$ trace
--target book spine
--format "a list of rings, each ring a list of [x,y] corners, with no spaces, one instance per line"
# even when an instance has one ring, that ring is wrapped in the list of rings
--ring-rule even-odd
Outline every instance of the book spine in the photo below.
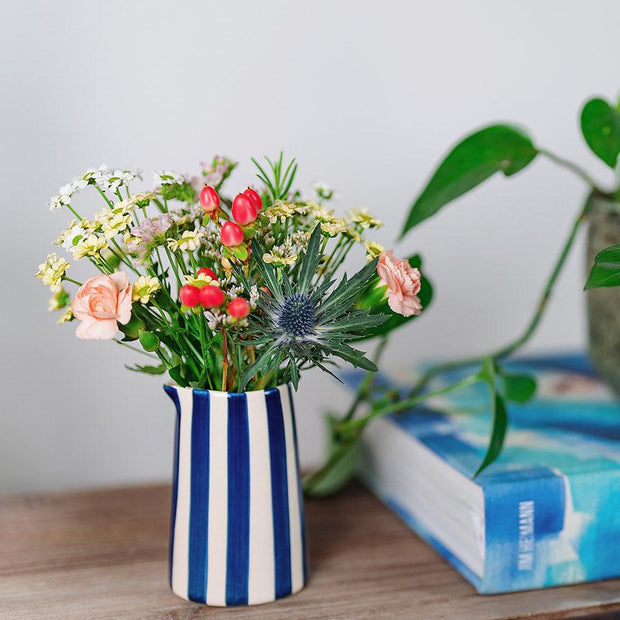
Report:
[[[518,477],[502,476],[501,482],[491,480],[487,483],[483,483],[485,507],[485,568],[481,592],[492,593],[538,588],[558,584],[550,583],[549,568],[565,523],[567,500],[567,485],[565,477],[545,468],[534,468],[524,477],[524,471],[518,472]]]

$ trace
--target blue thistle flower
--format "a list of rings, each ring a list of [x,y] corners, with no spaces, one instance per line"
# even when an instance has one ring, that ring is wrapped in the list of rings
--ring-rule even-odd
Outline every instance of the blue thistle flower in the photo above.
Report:
[[[328,277],[318,285],[314,281],[321,257],[320,247],[321,235],[320,226],[316,226],[310,238],[307,249],[298,259],[294,279],[286,272],[277,273],[273,267],[262,259],[263,250],[257,242],[253,243],[253,252],[259,273],[269,292],[260,295],[257,310],[248,317],[250,338],[247,343],[256,347],[256,362],[246,369],[241,381],[241,389],[245,389],[250,380],[259,373],[266,374],[270,372],[281,381],[291,381],[297,388],[300,370],[316,366],[335,376],[325,365],[334,363],[335,358],[367,370],[376,371],[376,366],[362,352],[348,344],[367,336],[372,329],[387,320],[387,316],[355,308],[358,298],[376,275],[376,260],[369,263],[349,279],[345,274],[336,287],[334,278]],[[240,276],[249,292],[253,284],[250,279]]]

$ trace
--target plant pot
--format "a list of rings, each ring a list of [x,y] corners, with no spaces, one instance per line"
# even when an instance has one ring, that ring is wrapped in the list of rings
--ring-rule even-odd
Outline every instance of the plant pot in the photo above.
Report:
[[[267,603],[303,589],[307,576],[305,525],[292,394],[288,385],[262,391],[232,393],[168,386],[164,388],[175,404],[177,413],[170,539],[170,584],[174,593],[187,600],[214,606],[249,605]]]
[[[599,374],[616,393],[620,396],[620,287],[592,289],[587,292],[589,348],[591,358]],[[603,196],[590,197],[587,255],[587,268],[589,272],[596,254],[608,246],[620,243],[620,204]]]

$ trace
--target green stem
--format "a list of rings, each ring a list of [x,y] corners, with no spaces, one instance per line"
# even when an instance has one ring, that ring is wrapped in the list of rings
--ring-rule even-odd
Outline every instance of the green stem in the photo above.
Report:
[[[494,360],[500,360],[509,356],[528,342],[536,331],[539,325],[560,274],[570,253],[580,227],[586,217],[590,207],[590,199],[585,204],[573,222],[568,237],[544,287],[543,291],[538,301],[534,314],[527,325],[525,329],[519,337],[489,354],[461,359],[436,365],[428,369],[414,386],[410,393],[415,394],[420,392],[432,378],[443,372],[457,369],[482,362],[484,358],[490,357]]]
[[[558,165],[569,170],[581,178],[584,182],[592,187],[596,192],[604,193],[602,189],[598,185],[594,179],[590,176],[588,172],[576,164],[559,156],[551,151],[543,148],[538,149],[539,154],[546,157]]]
[[[481,380],[480,374],[477,373],[436,390],[416,395],[400,401],[373,410],[365,416],[342,423],[336,426],[336,432],[341,433],[347,432],[365,427],[366,424],[372,420],[383,416],[410,408],[423,402],[428,399],[444,395],[473,385]]]
[[[148,353],[143,350],[136,347],[130,345],[124,342],[117,340],[114,341],[123,346],[133,351],[141,354],[151,359],[158,359],[157,356],[154,356]]]
[[[63,279],[72,283],[80,287],[82,286],[82,283],[67,276],[63,276],[65,277]]]
[[[368,398],[372,386],[375,373],[372,371],[368,371],[360,383],[356,396],[349,409],[343,418],[343,421],[347,421],[353,418],[360,404]],[[387,335],[384,335],[380,340],[375,353],[373,362],[374,361],[377,366],[388,341]]]

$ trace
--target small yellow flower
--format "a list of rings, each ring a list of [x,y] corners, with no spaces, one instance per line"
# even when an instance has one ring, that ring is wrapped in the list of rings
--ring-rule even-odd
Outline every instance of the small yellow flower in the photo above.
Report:
[[[39,265],[38,272],[34,275],[42,280],[43,284],[49,286],[52,292],[60,291],[61,287],[61,283],[64,278],[65,273],[70,266],[70,264],[63,258],[59,258],[56,253],[50,253],[46,258],[45,262]]]
[[[383,225],[381,221],[377,219],[366,209],[352,209],[350,212],[350,217],[351,221],[360,225],[363,229],[374,228],[379,228]]]
[[[200,273],[195,276],[189,275],[184,275],[184,280],[186,284],[194,286],[201,288],[206,285],[218,286],[219,288],[220,284],[219,281],[210,277],[209,275],[204,273]]]
[[[264,211],[264,215],[268,218],[271,223],[275,222],[279,218],[287,218],[292,217],[295,213],[295,204],[282,201],[276,201],[273,205]]]
[[[144,207],[148,205],[151,200],[155,197],[155,192],[142,192],[132,196],[130,200],[133,205],[140,207]]]
[[[74,319],[71,307],[70,307],[57,319],[57,324],[60,325],[68,321],[70,321]]]
[[[171,238],[167,240],[170,249],[174,251],[180,250],[183,251],[193,251],[199,248],[201,244],[202,236],[199,231],[188,231],[183,231],[183,233],[179,239],[175,239]]]
[[[332,221],[325,221],[321,222],[321,231],[331,237],[334,237],[347,231],[347,224],[345,220],[341,218],[333,218]]]
[[[66,307],[70,300],[69,294],[65,291],[62,285],[54,294],[50,299],[48,303],[48,312],[56,311]]]
[[[366,257],[369,262],[380,256],[385,250],[383,246],[376,242],[372,241],[365,241],[364,244],[366,251]]]
[[[292,265],[296,262],[298,257],[297,254],[286,255],[282,255],[274,252],[263,254],[263,261],[266,263],[280,265]]]
[[[78,260],[87,256],[96,256],[104,249],[108,247],[108,243],[104,236],[102,237],[95,234],[90,234],[79,241],[72,249],[74,259]]]
[[[149,302],[153,294],[161,288],[161,285],[156,277],[141,276],[132,284],[132,301],[139,301],[140,303],[145,304]]]
[[[129,201],[123,201],[116,204],[113,209],[105,209],[97,213],[95,217],[98,225],[103,231],[104,235],[107,239],[111,239],[117,234],[121,234],[128,230],[131,223],[131,214],[129,209],[133,206]]]

